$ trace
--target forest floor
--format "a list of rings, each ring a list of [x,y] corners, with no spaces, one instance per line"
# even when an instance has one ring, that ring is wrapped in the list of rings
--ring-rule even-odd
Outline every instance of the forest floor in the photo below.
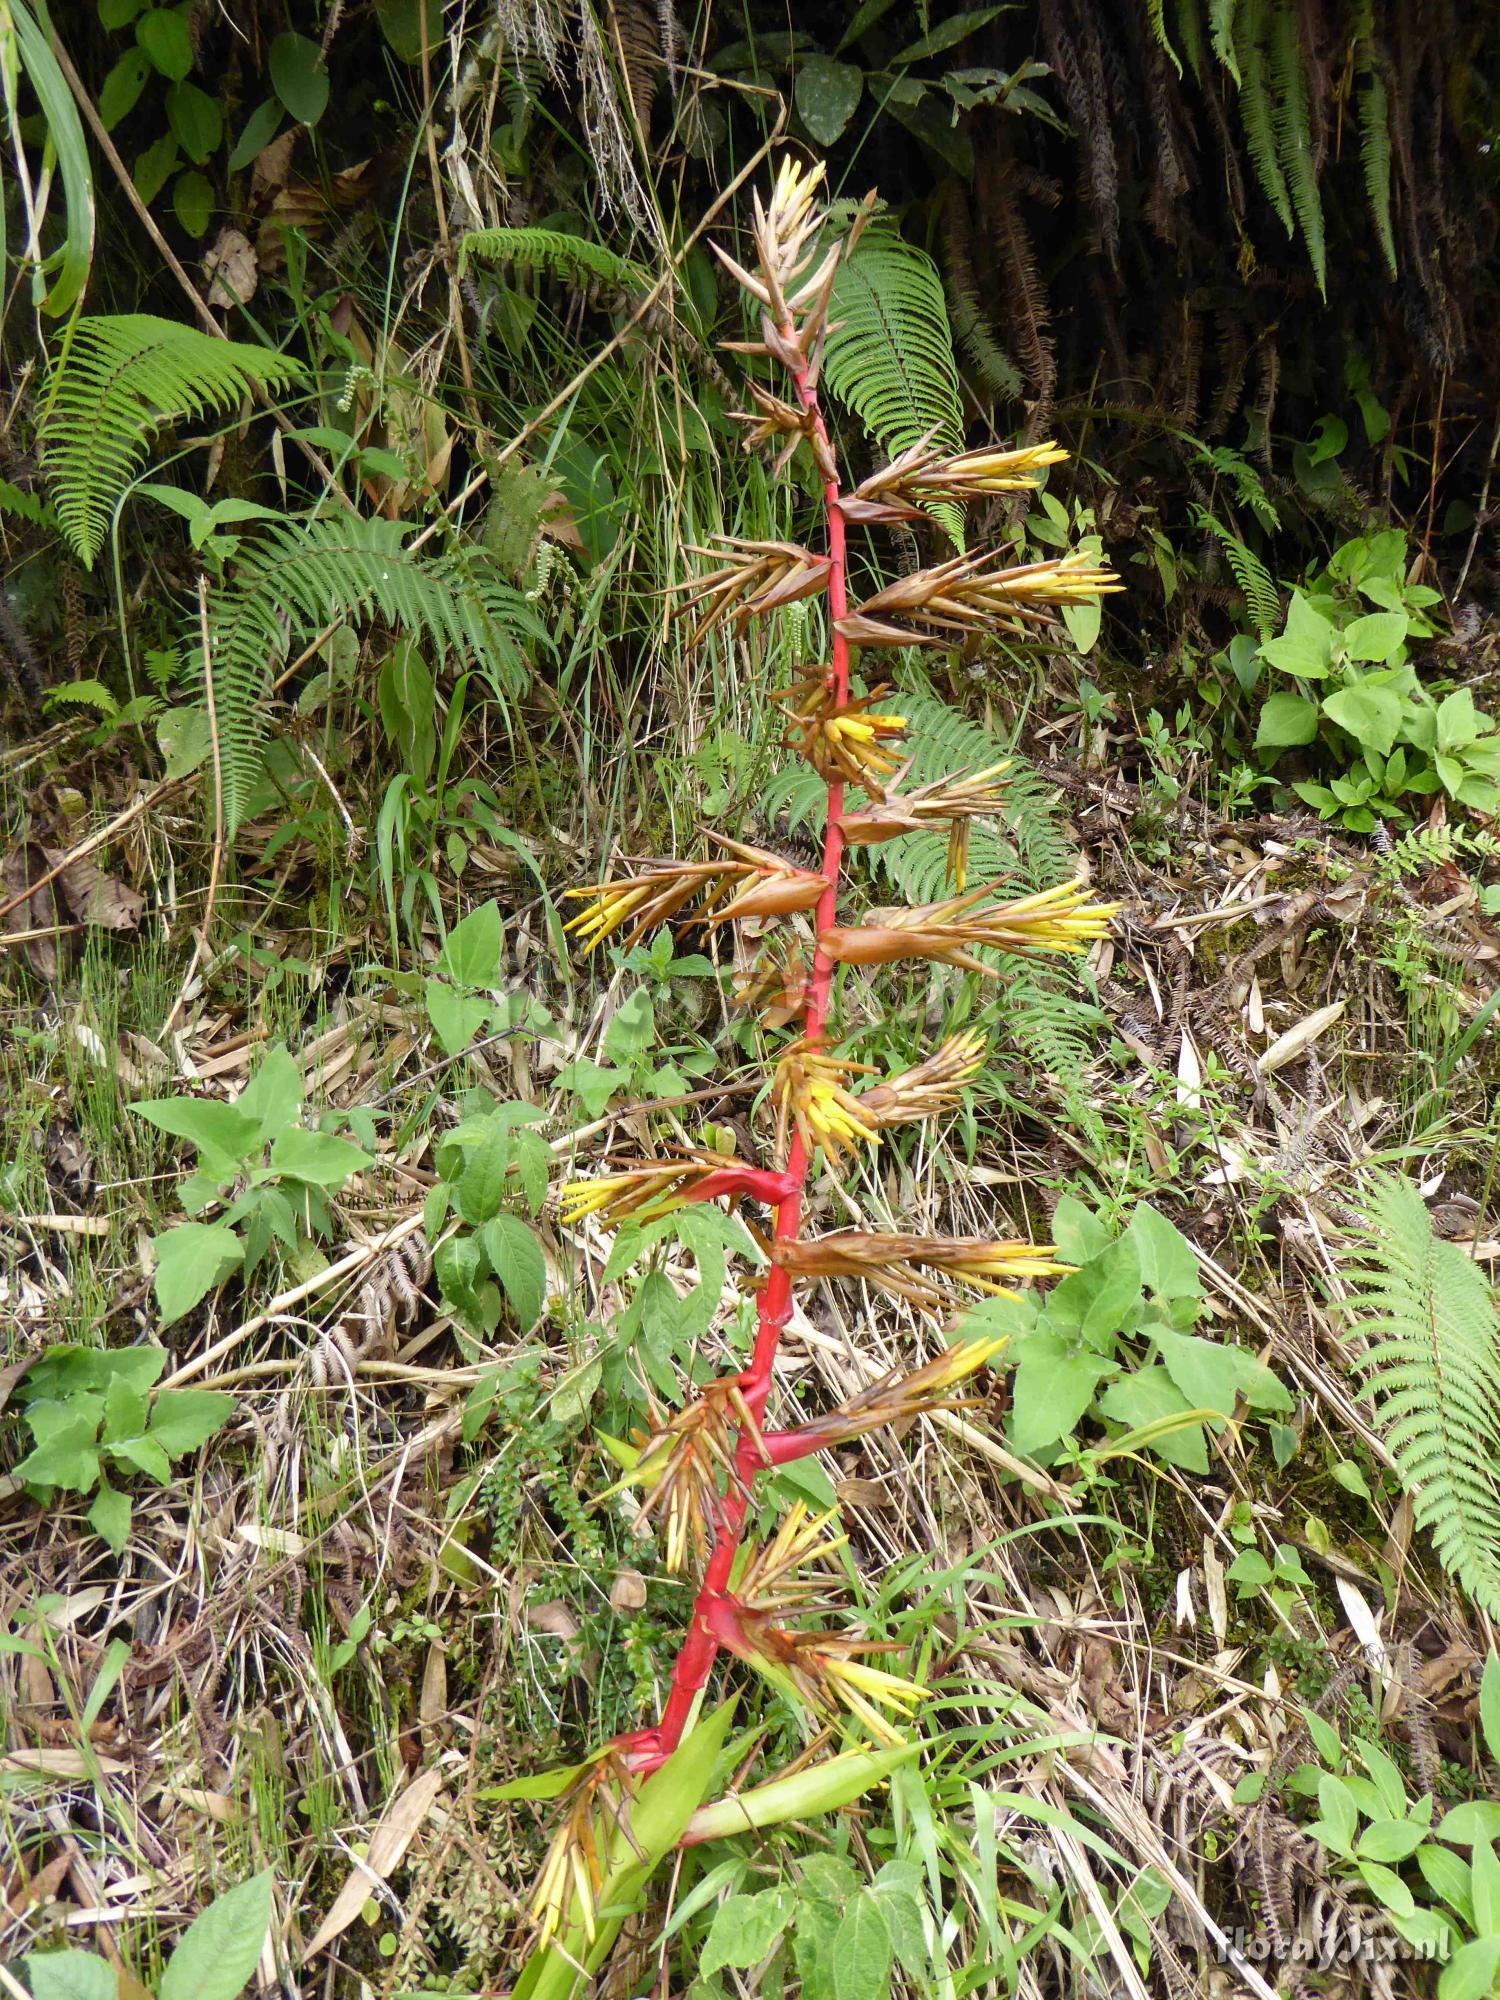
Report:
[[[94,1478],[43,1495],[0,1477],[0,1672],[6,1740],[0,1763],[0,1961],[64,1941],[148,1969],[222,1886],[269,1866],[277,1879],[276,1974],[286,1992],[508,1991],[523,1955],[522,1906],[547,1832],[539,1812],[493,1800],[495,1787],[581,1750],[653,1709],[685,1598],[623,1502],[599,1501],[614,1474],[589,1425],[621,1299],[596,1232],[541,1216],[549,1305],[534,1330],[477,1339],[441,1308],[421,1225],[444,1134],[477,1099],[531,1102],[560,1168],[601,1159],[623,1135],[685,1140],[713,1119],[763,1143],[744,1069],[703,1074],[716,1029],[689,979],[655,987],[657,1041],[631,1058],[647,1108],[565,1104],[558,1073],[595,1045],[612,996],[570,1008],[536,895],[563,886],[557,849],[471,843],[460,882],[443,875],[444,917],[493,895],[507,931],[509,1023],[450,1058],[391,944],[358,850],[320,851],[296,830],[219,880],[195,789],[150,786],[68,722],[4,754],[4,816],[54,830],[11,852],[0,985],[0,1313],[9,1332],[0,1392],[16,1460],[29,1370],[55,1348],[166,1343],[158,1391],[218,1391],[230,1413],[156,1480],[105,1448],[105,1479],[134,1503],[117,1552],[96,1529]],[[885,1618],[943,1692],[924,1727],[964,1746],[927,1794],[960,1853],[989,1841],[990,1890],[901,1799],[894,1823],[875,1812],[847,1852],[860,1871],[915,1854],[948,1905],[947,1952],[1012,1968],[995,1991],[1064,1991],[1084,1949],[1108,1991],[1172,1991],[1239,1943],[1231,1990],[1265,1993],[1297,1948],[1353,1953],[1355,1990],[1430,1990],[1377,1892],[1301,1828],[1278,1783],[1313,1755],[1306,1713],[1390,1750],[1395,1785],[1450,1805],[1488,1791],[1475,1706],[1488,1633],[1432,1564],[1351,1378],[1340,1299],[1355,1168],[1397,1157],[1422,1181],[1440,1231],[1488,1265],[1500,1243],[1473,1240],[1495,1162],[1485,1132],[1497,939],[1451,865],[1400,877],[1369,842],[1303,816],[1216,821],[1194,754],[1137,787],[1103,726],[1051,724],[1021,746],[1064,801],[1066,833],[1122,914],[1092,962],[1094,1055],[1084,1073],[1038,1078],[1027,1108],[1001,1106],[845,1188],[844,1208],[906,1226],[1043,1232],[1060,1209],[1110,1282],[1117,1228],[1147,1201],[1192,1248],[1183,1318],[1255,1355],[1284,1386],[1269,1422],[1206,1430],[1207,1457],[1112,1453],[1087,1391],[1055,1444],[1028,1457],[1007,1439],[1008,1378],[968,1408],[841,1451],[818,1475],[838,1505],[863,1615]],[[147,1243],[179,1199],[179,1148],[127,1108],[176,1093],[229,1102],[277,1044],[289,1051],[308,1105],[374,1157],[328,1204],[324,1237],[159,1329]],[[788,1329],[788,1371],[802,1397],[863,1386],[921,1326],[828,1294]],[[671,1924],[628,1929],[607,1992],[668,1992]],[[119,831],[82,855],[83,808]],[[986,1785],[998,1801],[983,1839],[973,1813]],[[216,895],[215,951],[195,943]]]

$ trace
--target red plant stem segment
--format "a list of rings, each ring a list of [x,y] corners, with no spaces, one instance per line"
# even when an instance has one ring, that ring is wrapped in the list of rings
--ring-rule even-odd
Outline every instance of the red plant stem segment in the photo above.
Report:
[[[748,1510],[752,1481],[768,1462],[752,1432],[742,1431],[737,1448],[734,1475],[724,1498],[713,1549],[685,1639],[674,1667],[669,1694],[657,1728],[640,1733],[627,1746],[632,1763],[643,1772],[656,1768],[678,1745],[722,1643],[715,1631]],[[773,1266],[764,1285],[751,1361],[740,1380],[744,1401],[758,1427],[768,1398],[779,1339],[791,1310],[791,1278],[780,1266]],[[831,684],[838,709],[848,700],[849,648],[836,626],[847,613],[845,523],[837,504],[841,488],[833,479],[824,488],[829,573],[827,595],[831,628]],[[841,823],[844,785],[834,780],[827,788],[822,873],[827,884],[816,908],[815,925],[819,937],[835,924],[838,880],[844,845]],[[800,1136],[794,1133],[785,1170],[794,1186],[776,1208],[776,1240],[791,1240],[799,1234],[808,1157]],[[834,963],[817,946],[805,1007],[804,1036],[816,1048],[824,1037]],[[824,444],[828,440],[815,389],[803,368],[794,377],[798,394]],[[788,1451],[780,1462],[802,1455]]]

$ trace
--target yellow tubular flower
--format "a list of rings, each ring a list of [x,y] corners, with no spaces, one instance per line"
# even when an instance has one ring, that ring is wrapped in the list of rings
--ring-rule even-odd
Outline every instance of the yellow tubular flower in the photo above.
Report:
[[[814,1435],[818,1450],[840,1445],[894,1423],[941,1410],[965,1407],[971,1399],[955,1397],[952,1392],[990,1363],[1007,1344],[1005,1336],[958,1341],[919,1368],[902,1377],[894,1371],[833,1410],[802,1426],[799,1436]]]
[[[884,469],[871,475],[839,503],[847,519],[868,522],[888,522],[920,518],[923,504],[942,502],[961,503],[989,495],[1036,489],[1045,468],[1066,460],[1069,454],[1050,441],[1007,451],[979,449],[946,456],[931,446],[935,432],[930,431]]]
[[[859,1101],[860,1115],[879,1127],[920,1120],[941,1114],[958,1104],[963,1090],[983,1066],[987,1047],[983,1034],[970,1030],[948,1037],[933,1054],[894,1078],[863,1093]]]
[[[1049,624],[1054,607],[1090,601],[1124,588],[1112,570],[1077,551],[1027,565],[1004,566],[988,554],[957,556],[940,565],[896,579],[848,615],[835,621],[837,631],[853,644],[873,648],[927,644],[949,647],[971,633]]]
[[[549,1846],[528,1905],[528,1913],[536,1927],[542,1950],[562,1928],[573,1906],[591,1944],[597,1936],[597,1901],[613,1831],[620,1826],[635,1780],[612,1748],[593,1757],[573,1788],[566,1816]]]
[[[800,753],[827,782],[841,781],[861,786],[875,798],[883,797],[888,780],[903,767],[888,747],[903,735],[908,725],[904,716],[870,712],[873,705],[891,691],[882,684],[840,706],[826,673],[820,669],[801,678],[773,698],[790,712],[786,745]]]
[[[829,1524],[836,1519],[836,1507],[814,1516],[803,1502],[796,1502],[789,1510],[772,1541],[754,1550],[746,1563],[734,1593],[743,1606],[756,1613],[786,1612],[794,1607],[805,1610],[837,1574],[832,1559],[849,1542],[846,1534],[829,1532]],[[815,1563],[819,1572],[811,1575],[798,1574]]]
[[[863,1279],[930,1311],[946,1310],[959,1302],[954,1284],[992,1295],[1013,1296],[1017,1284],[1036,1277],[1065,1274],[1074,1267],[1056,1261],[1053,1246],[1022,1241],[931,1237],[850,1229],[814,1238],[779,1240],[772,1245],[771,1259],[795,1277],[847,1277]]]
[[[874,1073],[869,1066],[834,1057],[799,1040],[783,1053],[773,1079],[771,1095],[777,1116],[776,1146],[778,1159],[786,1159],[791,1129],[796,1129],[808,1154],[821,1147],[831,1167],[841,1167],[846,1153],[861,1144],[878,1144],[878,1128],[862,1114],[861,1102],[847,1087],[849,1080]]]
[[[1039,951],[1077,953],[1105,934],[1118,904],[1089,904],[1087,887],[1081,878],[1034,895],[975,909],[1000,886],[987,885],[937,904],[872,911],[866,925],[829,929],[818,938],[822,950],[837,962],[866,965],[918,958],[955,965],[993,979],[1003,975],[973,954],[981,946],[1021,956]]]
[[[905,1740],[890,1718],[908,1719],[932,1692],[916,1682],[869,1665],[857,1655],[894,1651],[891,1643],[870,1640],[856,1634],[789,1630],[774,1623],[769,1612],[737,1598],[725,1601],[726,1616],[720,1628],[720,1639],[738,1656],[793,1693],[824,1721],[834,1721],[841,1710],[856,1719],[879,1744],[894,1746]]]
[[[564,892],[564,899],[585,905],[563,928],[580,938],[590,953],[613,931],[629,927],[623,944],[628,948],[649,930],[685,913],[695,920],[715,924],[750,916],[782,915],[815,909],[827,886],[824,876],[795,866],[779,855],[713,834],[725,856],[696,862],[648,859],[635,864],[639,872]]]
[[[636,1525],[658,1520],[662,1532],[663,1565],[670,1574],[686,1571],[690,1556],[701,1563],[708,1551],[721,1503],[720,1480],[735,1481],[734,1455],[737,1433],[741,1429],[756,1439],[760,1434],[736,1379],[710,1384],[695,1401],[666,1419],[658,1416],[654,1430],[643,1439],[635,1465],[609,1492],[636,1485],[642,1490]]]

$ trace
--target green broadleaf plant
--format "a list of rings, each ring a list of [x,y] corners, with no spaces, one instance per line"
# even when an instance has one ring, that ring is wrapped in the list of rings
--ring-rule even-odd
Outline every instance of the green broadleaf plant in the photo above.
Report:
[[[46,1350],[27,1372],[17,1389],[17,1401],[33,1447],[14,1467],[14,1474],[37,1498],[48,1499],[54,1491],[96,1494],[88,1517],[93,1528],[117,1553],[124,1548],[131,1520],[131,1498],[110,1483],[109,1473],[126,1478],[140,1472],[163,1487],[170,1482],[173,1464],[198,1448],[231,1420],[236,1404],[228,1393],[200,1390],[151,1391],[168,1361],[164,1348],[104,1350],[65,1345]]]
[[[270,1047],[238,1097],[231,1103],[216,1099],[180,1097],[140,1101],[128,1107],[133,1115],[196,1148],[198,1167],[180,1185],[179,1198],[191,1217],[222,1205],[218,1220],[181,1222],[155,1235],[155,1291],[164,1326],[184,1316],[236,1269],[250,1275],[276,1241],[293,1255],[309,1240],[328,1234],[332,1226],[326,1201],[373,1160],[367,1146],[299,1122],[303,1101],[302,1073],[283,1045]]]

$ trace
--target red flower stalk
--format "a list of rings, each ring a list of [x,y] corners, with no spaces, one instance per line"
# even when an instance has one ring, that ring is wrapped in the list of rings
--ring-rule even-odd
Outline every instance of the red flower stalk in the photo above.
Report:
[[[782,697],[792,741],[827,784],[821,865],[815,873],[727,839],[711,862],[652,860],[576,894],[586,905],[569,927],[590,947],[618,930],[627,945],[656,923],[763,921],[810,911],[816,945],[809,968],[793,942],[773,940],[737,982],[740,1002],[763,1007],[768,1027],[800,1024],[773,1085],[782,1168],[774,1174],[699,1153],[631,1164],[565,1191],[571,1219],[594,1213],[606,1226],[695,1200],[750,1197],[775,1204],[771,1254],[748,1365],[655,1426],[622,1483],[643,1487],[642,1513],[663,1521],[669,1564],[700,1557],[703,1577],[659,1722],[614,1744],[620,1767],[634,1773],[656,1769],[681,1742],[721,1647],[749,1661],[826,1721],[841,1713],[886,1743],[925,1691],[856,1657],[883,1648],[853,1633],[789,1630],[819,1586],[792,1573],[837,1545],[798,1509],[731,1586],[756,1475],[834,1442],[953,1404],[954,1392],[997,1351],[994,1340],[951,1348],[911,1374],[891,1376],[798,1432],[763,1430],[776,1353],[797,1280],[850,1276],[876,1282],[929,1309],[1060,1269],[1048,1245],[845,1232],[803,1239],[803,1189],[815,1151],[832,1167],[887,1126],[951,1109],[984,1059],[977,1036],[957,1035],[902,1075],[871,1085],[871,1070],[826,1048],[833,967],[925,957],[989,973],[974,949],[1074,951],[1102,933],[1108,914],[1078,883],[996,904],[988,887],[910,912],[873,912],[863,926],[840,928],[836,911],[845,842],[877,842],[932,823],[951,827],[959,885],[968,822],[1000,807],[1003,764],[896,794],[903,718],[872,711],[885,688],[850,697],[850,645],[951,644],[973,632],[1045,622],[1056,607],[1095,597],[1115,583],[1108,570],[1078,555],[1008,569],[984,554],[962,556],[889,585],[851,615],[846,584],[846,523],[906,520],[923,505],[1027,488],[1061,455],[1053,445],[942,456],[926,438],[851,494],[844,494],[816,388],[837,272],[871,208],[867,201],[841,242],[816,202],[823,171],[784,162],[769,202],[754,204],[755,269],[720,258],[760,307],[760,339],[730,346],[781,363],[791,379],[787,397],[756,386],[747,442],[774,445],[780,465],[805,441],[823,482],[824,551],[784,542],[722,541],[711,573],[689,586],[683,610],[697,616],[694,638],[810,596],[826,595],[832,638],[828,665],[808,668]],[[568,1860],[586,1902],[588,1823]],[[554,1893],[565,1868],[560,1847],[549,1862]],[[846,812],[846,783],[867,795]]]

